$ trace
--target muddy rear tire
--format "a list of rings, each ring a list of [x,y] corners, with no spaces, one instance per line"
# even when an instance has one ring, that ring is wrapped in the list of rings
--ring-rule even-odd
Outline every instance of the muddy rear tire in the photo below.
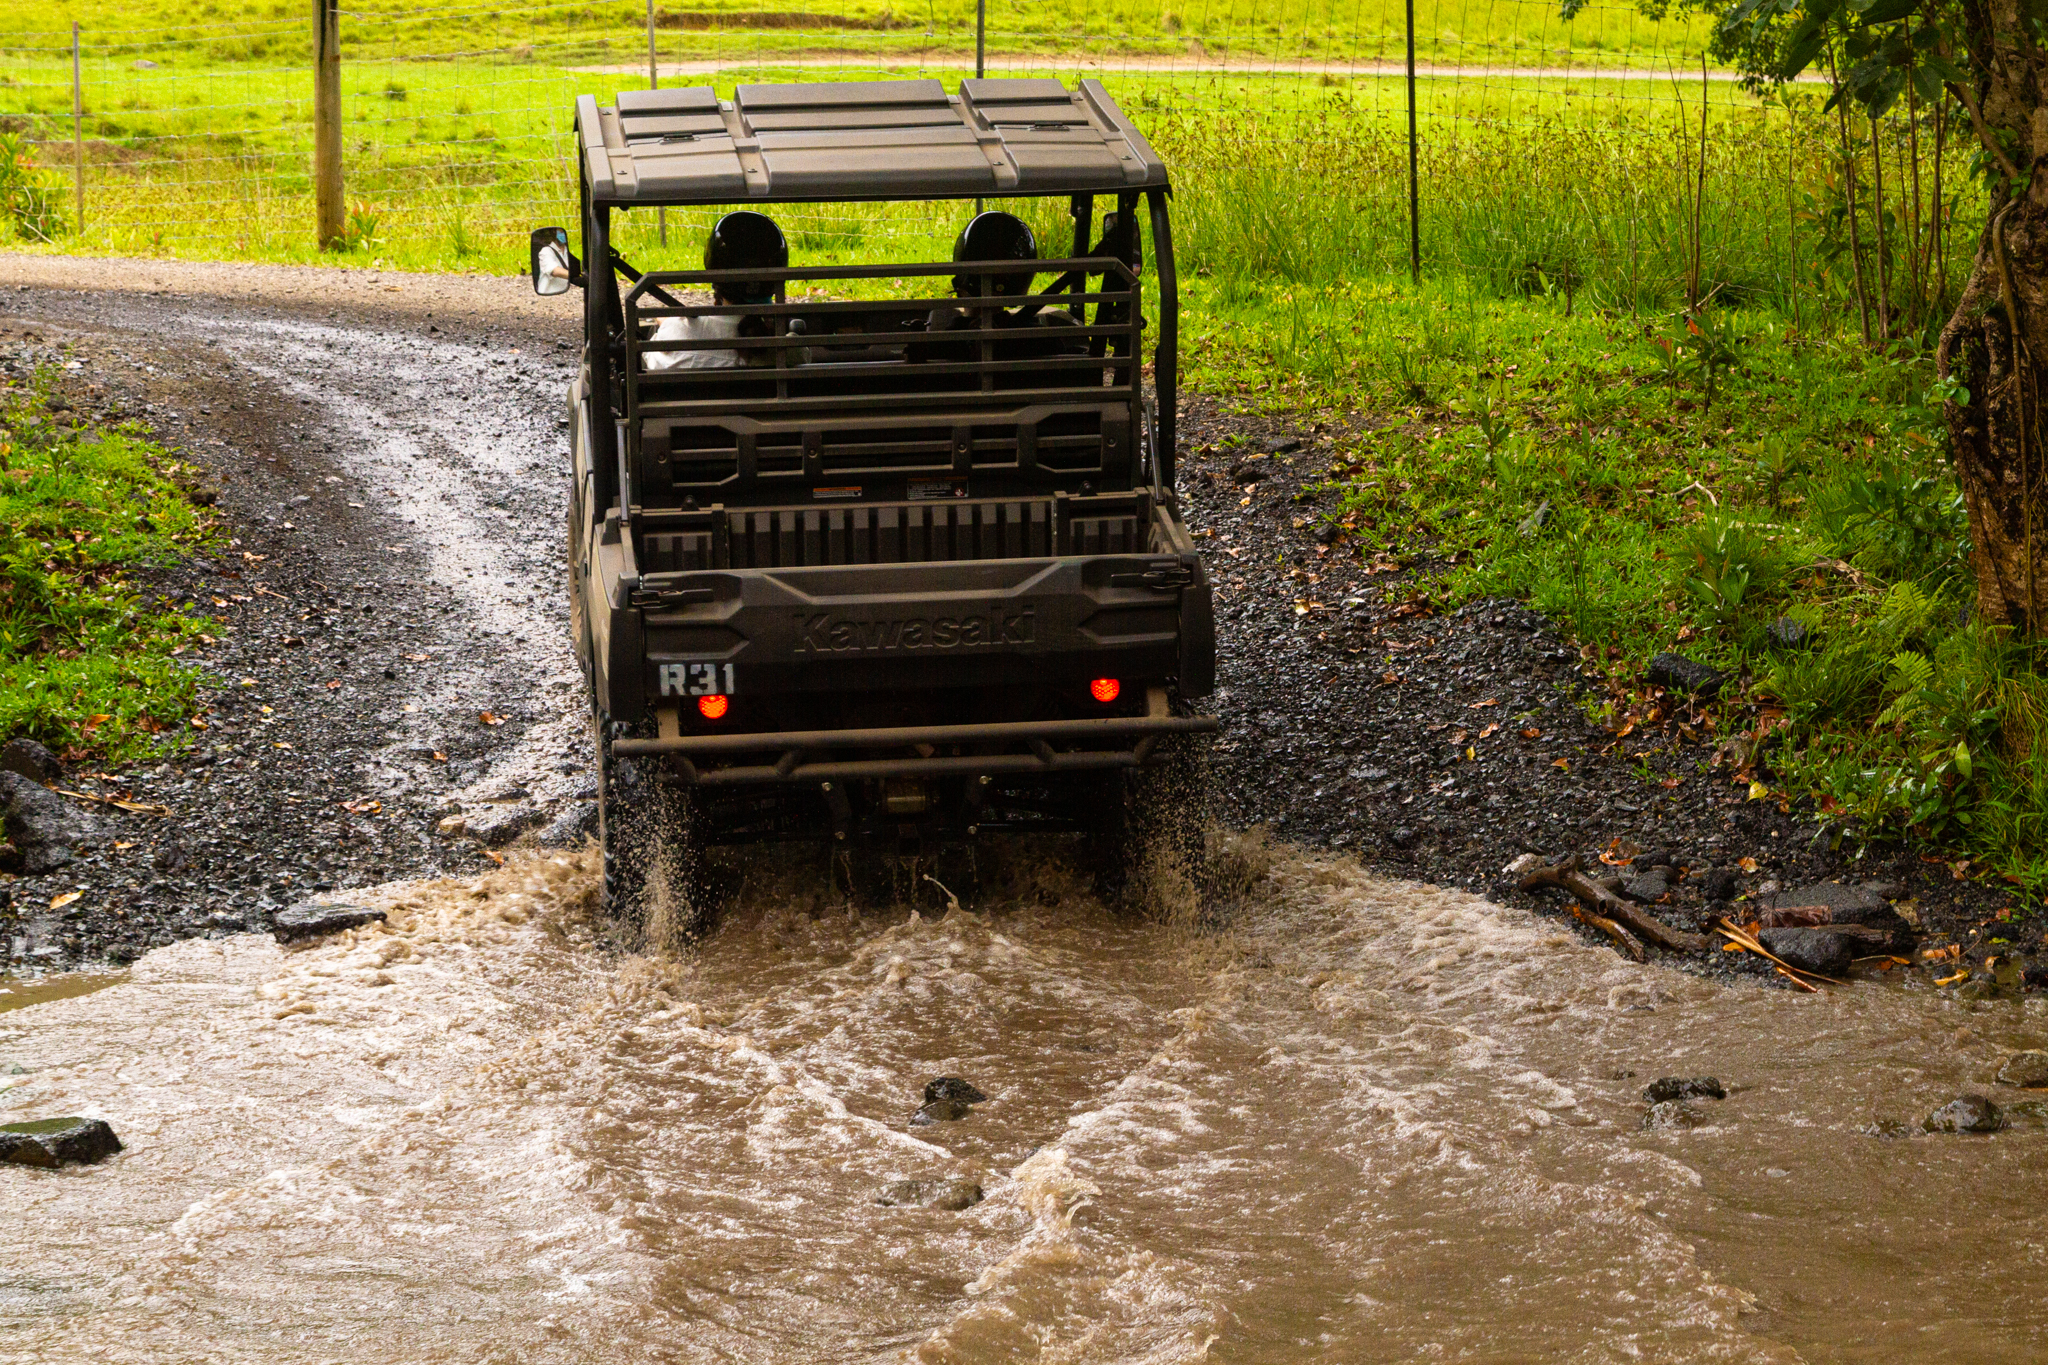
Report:
[[[603,870],[601,904],[605,915],[653,950],[680,948],[702,937],[711,924],[715,907],[697,835],[701,828],[701,800],[670,771],[663,760],[616,755],[613,744],[632,732],[599,712],[594,717],[598,770],[598,828]]]

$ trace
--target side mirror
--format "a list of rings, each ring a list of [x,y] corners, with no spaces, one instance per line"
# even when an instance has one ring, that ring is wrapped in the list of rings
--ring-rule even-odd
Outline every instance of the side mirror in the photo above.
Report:
[[[544,227],[533,231],[530,240],[530,270],[532,286],[537,295],[550,296],[566,293],[572,285],[581,282],[579,264],[569,251],[567,229],[560,227]]]

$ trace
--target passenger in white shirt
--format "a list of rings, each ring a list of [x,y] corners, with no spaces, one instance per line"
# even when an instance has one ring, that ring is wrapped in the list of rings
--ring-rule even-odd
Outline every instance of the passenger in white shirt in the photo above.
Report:
[[[786,239],[771,217],[750,210],[724,214],[707,237],[703,268],[713,271],[787,267],[789,256]],[[643,353],[644,368],[650,372],[680,368],[722,368],[774,365],[774,351],[764,349],[746,352],[745,360],[737,349],[705,348]],[[651,340],[658,342],[735,339],[740,336],[743,322],[755,324],[747,328],[747,335],[768,335],[758,319],[729,316],[666,317],[657,327]],[[774,303],[779,286],[772,280],[719,282],[713,286],[713,302],[721,306]],[[792,355],[791,363],[802,363],[802,356]]]

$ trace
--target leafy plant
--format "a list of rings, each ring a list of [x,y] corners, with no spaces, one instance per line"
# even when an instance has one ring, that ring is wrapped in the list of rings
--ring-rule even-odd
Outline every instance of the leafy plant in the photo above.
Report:
[[[44,171],[38,167],[26,142],[16,133],[0,131],[0,212],[13,222],[17,236],[27,240],[51,241],[67,229],[59,206],[60,194]]]

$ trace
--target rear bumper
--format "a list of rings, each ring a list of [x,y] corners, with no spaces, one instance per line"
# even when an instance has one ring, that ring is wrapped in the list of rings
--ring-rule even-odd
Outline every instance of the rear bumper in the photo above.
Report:
[[[1120,555],[664,573],[623,584],[611,603],[610,711],[619,719],[642,715],[711,690],[748,698],[762,695],[879,693],[1016,684],[1020,679],[1059,685],[1103,676],[1177,683],[1183,696],[1204,696],[1213,686],[1214,629],[1206,574],[1194,555]]]
[[[678,735],[615,741],[614,751],[625,756],[671,756],[685,782],[694,785],[744,785],[880,778],[1040,774],[1143,766],[1161,737],[1174,734],[1214,733],[1220,722],[1209,716],[1150,715],[1085,719],[747,734]],[[937,750],[968,748],[984,752],[939,755]],[[750,759],[725,766],[698,766],[725,759]],[[863,757],[844,756],[846,751],[867,751]]]

